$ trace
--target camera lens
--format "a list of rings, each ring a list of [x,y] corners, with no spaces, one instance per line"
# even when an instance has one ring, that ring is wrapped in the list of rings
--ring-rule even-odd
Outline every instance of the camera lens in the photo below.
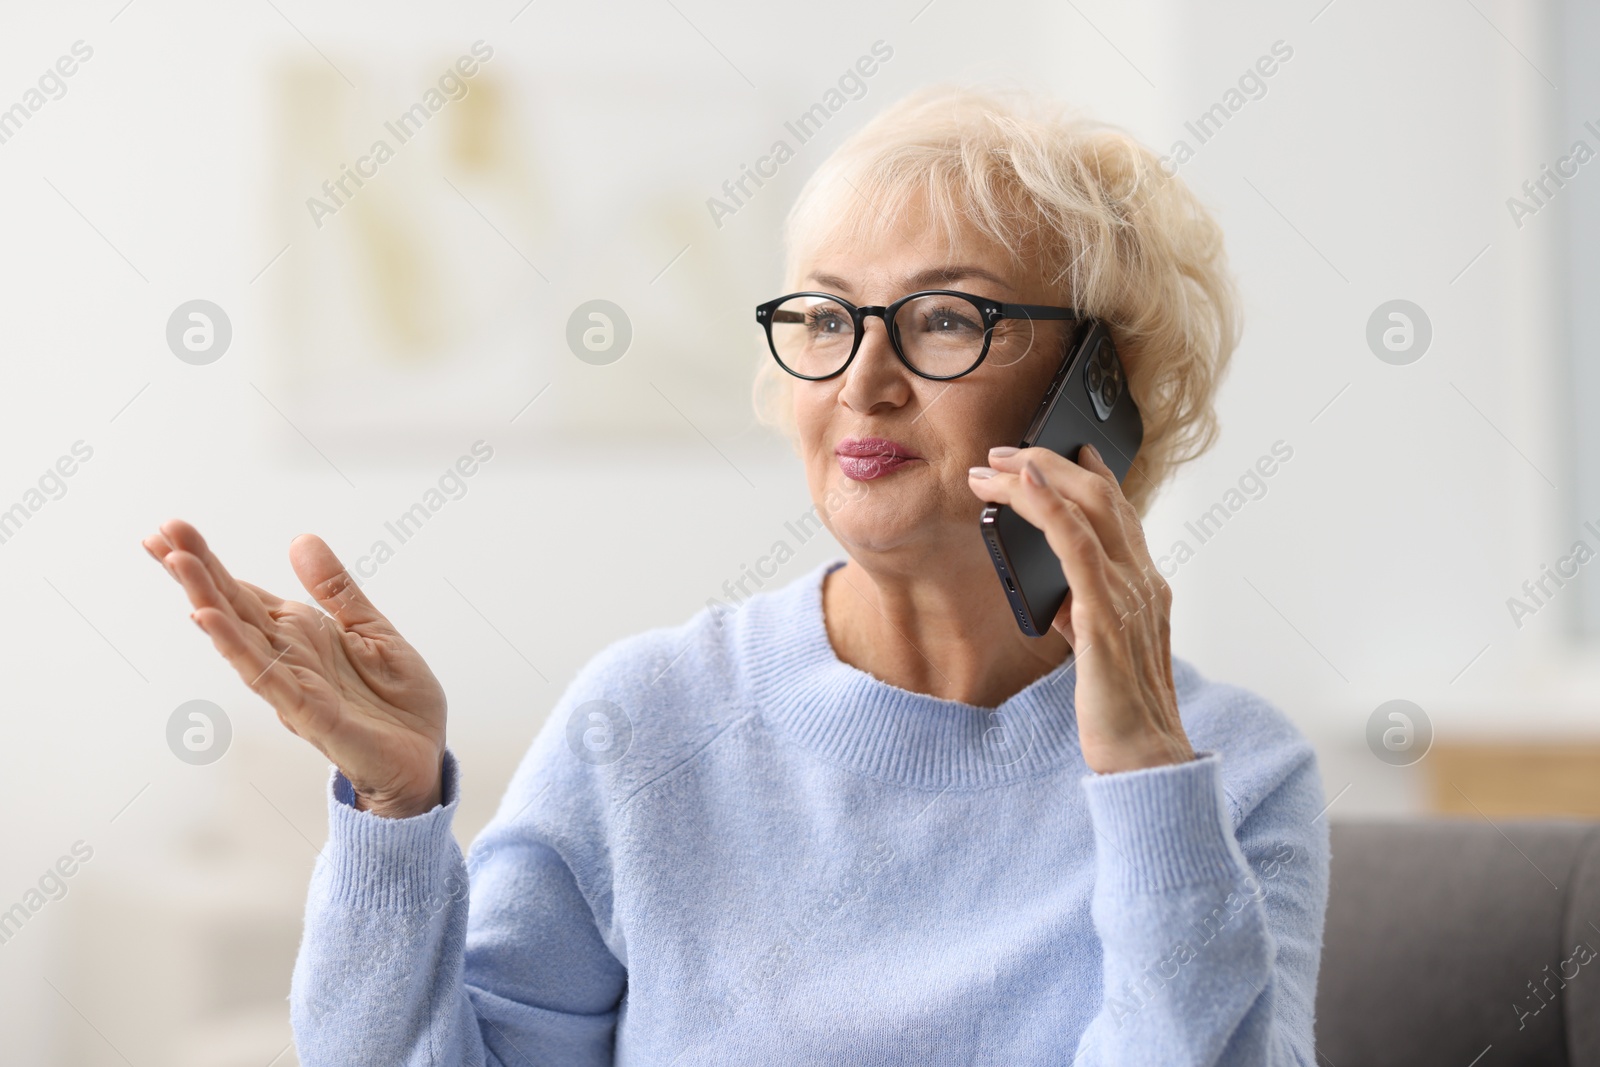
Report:
[[[1108,379],[1103,383],[1101,390],[1101,399],[1108,408],[1114,405],[1116,401],[1118,393],[1114,382]]]
[[[1088,369],[1087,376],[1088,386],[1091,391],[1099,391],[1101,387],[1103,379],[1102,370],[1098,363],[1091,363]]]

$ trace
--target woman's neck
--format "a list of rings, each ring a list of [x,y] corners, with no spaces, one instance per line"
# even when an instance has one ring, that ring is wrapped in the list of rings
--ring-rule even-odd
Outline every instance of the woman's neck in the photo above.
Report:
[[[831,645],[840,660],[901,689],[989,708],[995,707],[1065,661],[1071,650],[1065,638],[1053,629],[1041,638],[1029,638],[1018,629],[987,556],[941,559],[937,565],[904,570],[878,566],[871,570],[852,559],[826,576],[823,588],[824,620]]]

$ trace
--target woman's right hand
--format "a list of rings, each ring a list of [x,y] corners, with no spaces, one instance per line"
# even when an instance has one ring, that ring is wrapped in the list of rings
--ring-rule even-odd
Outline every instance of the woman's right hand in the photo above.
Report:
[[[426,812],[441,802],[441,769],[445,741],[446,699],[441,686],[422,658],[365,596],[325,542],[313,535],[301,535],[290,544],[290,563],[303,586],[329,614],[232,578],[192,524],[172,519],[141,543],[180,582],[195,609],[191,616],[249,687],[273,705],[282,724],[322,752],[353,784],[357,808],[388,817],[406,817]]]

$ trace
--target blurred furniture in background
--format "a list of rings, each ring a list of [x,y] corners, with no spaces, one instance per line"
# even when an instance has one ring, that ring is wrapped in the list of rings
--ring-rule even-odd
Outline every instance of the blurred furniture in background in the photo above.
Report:
[[[1441,814],[1526,817],[1565,816],[1600,818],[1600,742],[1529,744],[1435,744],[1423,765],[1429,772],[1429,807]]]
[[[1493,1067],[1497,1065],[1600,1065],[1600,823],[1571,820],[1491,822],[1461,819],[1333,824],[1330,897],[1317,1002],[1318,1062],[1344,1067]]]

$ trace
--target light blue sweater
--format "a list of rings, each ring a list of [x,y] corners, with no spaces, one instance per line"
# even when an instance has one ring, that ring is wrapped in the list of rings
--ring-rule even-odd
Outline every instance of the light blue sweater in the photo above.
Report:
[[[582,670],[551,714],[465,862],[450,830],[461,782],[454,754],[445,755],[444,805],[410,819],[387,820],[352,808],[349,782],[334,773],[328,844],[314,871],[290,1008],[305,1067],[858,1064],[893,1065],[1313,1064],[1313,1011],[1327,889],[1328,840],[1314,752],[1279,712],[1246,690],[1205,680],[1185,661],[1173,660],[1182,722],[1199,757],[1184,765],[1106,775],[1089,772],[1079,750],[1070,661],[991,711],[901,690],[839,661],[822,623],[821,578],[838,560],[740,606],[615,642]]]

